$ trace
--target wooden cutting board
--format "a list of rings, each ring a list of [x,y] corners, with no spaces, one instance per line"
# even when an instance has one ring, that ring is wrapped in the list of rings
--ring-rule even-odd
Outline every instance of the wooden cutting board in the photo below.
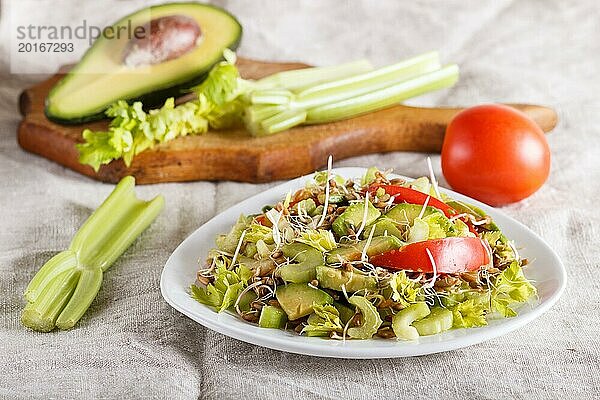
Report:
[[[24,91],[20,99],[20,110],[23,117],[18,129],[18,141],[22,148],[100,181],[116,183],[125,175],[133,175],[140,184],[202,180],[228,180],[248,182],[265,182],[291,178],[310,173],[325,165],[328,155],[332,154],[335,160],[372,153],[398,151],[440,152],[446,125],[461,108],[418,108],[399,105],[388,109],[347,120],[329,124],[298,127],[284,133],[262,138],[253,138],[244,129],[235,129],[179,138],[137,155],[129,168],[120,159],[102,167],[96,174],[91,167],[79,163],[75,144],[82,141],[81,133],[84,128],[95,130],[106,129],[108,121],[100,121],[83,125],[65,126],[51,122],[44,116],[44,101],[50,89],[63,75],[60,73]],[[239,58],[238,62],[241,75],[246,78],[256,79],[280,71],[307,67],[299,63],[272,63]],[[547,132],[553,129],[558,117],[552,109],[540,106],[519,104],[514,106],[529,115]]]

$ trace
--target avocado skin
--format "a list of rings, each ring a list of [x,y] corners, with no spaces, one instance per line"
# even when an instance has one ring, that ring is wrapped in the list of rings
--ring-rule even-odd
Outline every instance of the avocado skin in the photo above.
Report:
[[[207,78],[210,71],[214,65],[224,60],[221,56],[217,61],[199,72],[198,74],[183,82],[175,85],[163,88],[158,88],[150,92],[137,96],[120,99],[126,101],[129,105],[140,100],[143,104],[145,110],[155,108],[163,105],[164,101],[168,98],[173,97],[177,98],[185,94],[188,89],[201,83]],[[44,115],[51,121],[63,125],[77,125],[104,119],[108,119],[105,113],[107,107],[95,113],[79,117],[65,118],[52,114],[49,110],[49,98],[54,90],[58,88],[65,80],[69,79],[70,75],[68,72],[64,77],[53,86],[45,100]],[[240,44],[243,33],[243,29],[238,19],[223,8],[208,4],[201,3],[203,6],[215,9],[226,14],[234,20],[239,30],[236,39],[227,47],[234,52]],[[194,2],[175,2],[147,7],[146,9],[157,9],[168,6],[182,6],[198,4]],[[79,62],[83,62],[87,58],[93,56],[94,52],[93,44],[85,53]],[[145,9],[140,9],[122,18],[120,21],[129,18]]]
[[[188,89],[199,84],[205,80],[208,75],[208,71],[201,75],[181,84],[169,88],[157,90],[134,98],[124,99],[129,105],[137,101],[141,101],[145,110],[161,107],[166,99],[172,97],[176,98],[183,95]],[[48,109],[48,100],[46,97],[44,112],[45,116],[51,121],[63,125],[77,125],[109,118],[105,115],[105,109],[98,113],[76,118],[66,119],[51,114]],[[239,39],[235,46],[232,50],[236,49],[239,43]],[[223,61],[222,57],[218,62]]]

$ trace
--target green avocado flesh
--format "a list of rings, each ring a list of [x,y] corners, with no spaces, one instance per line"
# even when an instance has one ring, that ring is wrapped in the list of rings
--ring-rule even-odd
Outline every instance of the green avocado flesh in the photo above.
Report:
[[[362,240],[352,245],[346,246],[341,246],[330,251],[326,255],[326,263],[331,264],[348,261],[353,261],[360,260],[364,249],[368,241],[369,240]],[[377,237],[373,237],[369,246],[366,252],[366,256],[372,256],[400,248],[402,246],[402,242],[394,236],[381,236]]]
[[[287,315],[290,320],[294,320],[312,313],[314,305],[323,305],[333,303],[333,299],[330,295],[323,291],[312,287],[304,283],[292,283],[284,286],[279,286],[276,291],[276,296],[277,300]]]
[[[410,226],[414,223],[415,218],[419,216],[422,210],[423,206],[422,205],[402,203],[396,205],[389,210],[385,215],[386,219],[392,220],[396,223],[401,225]],[[431,206],[427,206],[424,211],[422,217],[432,214],[436,212],[440,212],[439,210]]]
[[[367,275],[356,269],[350,271],[346,271],[339,268],[335,268],[326,266],[318,266],[316,269],[316,274],[320,287],[341,291],[343,286],[347,292],[355,292],[361,290],[375,290],[377,286],[377,282],[375,278]]]
[[[76,66],[52,88],[46,100],[45,112],[48,118],[56,122],[68,124],[75,124],[104,118],[104,111],[117,100],[135,101],[140,99],[146,107],[159,105],[168,97],[181,95],[184,88],[188,88],[202,81],[214,64],[220,61],[226,48],[235,50],[241,38],[242,28],[234,17],[220,8],[203,4],[190,2],[159,5],[143,9],[123,18],[112,26],[114,31],[124,32],[117,38],[109,38],[103,35],[98,38]],[[134,33],[127,34],[125,29],[129,27],[131,32],[155,19],[173,16],[191,18],[200,27],[200,34],[194,47],[175,58],[149,65],[129,66],[124,63],[123,56]]]
[[[332,225],[332,230],[339,236],[344,236],[348,234],[348,228],[358,229],[365,217],[365,202],[351,204],[342,214],[335,219]],[[367,207],[365,226],[373,223],[376,219],[380,217],[381,212],[374,207],[369,201]]]

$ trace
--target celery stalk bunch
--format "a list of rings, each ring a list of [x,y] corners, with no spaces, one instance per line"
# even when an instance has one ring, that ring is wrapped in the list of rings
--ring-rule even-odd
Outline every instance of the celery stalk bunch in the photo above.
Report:
[[[436,90],[452,86],[458,80],[459,70],[455,64],[442,66],[437,52],[430,52],[375,70],[368,61],[362,60],[334,66],[309,68],[280,72],[258,80],[242,79],[235,64],[235,54],[227,50],[224,54],[225,60],[214,66],[204,83],[191,89],[197,98],[179,105],[171,98],[161,108],[145,111],[140,101],[130,105],[123,101],[117,102],[106,111],[112,119],[108,131],[94,132],[86,129],[83,133],[85,142],[78,145],[81,162],[92,166],[95,170],[115,159],[122,158],[128,166],[137,153],[180,136],[203,134],[210,128],[221,129],[243,124],[253,136],[265,136],[275,134],[303,124],[321,124],[350,118],[389,107],[410,98]]]
[[[102,205],[88,218],[73,238],[69,248],[52,257],[37,273],[26,288],[24,295],[27,303],[22,314],[22,324],[39,332],[49,332],[56,327],[60,329],[70,329],[76,324],[89,307],[100,289],[104,273],[144,230],[148,227],[161,211],[164,206],[164,198],[160,195],[149,201],[138,200],[133,190],[135,182],[133,177],[129,176],[122,179]]]

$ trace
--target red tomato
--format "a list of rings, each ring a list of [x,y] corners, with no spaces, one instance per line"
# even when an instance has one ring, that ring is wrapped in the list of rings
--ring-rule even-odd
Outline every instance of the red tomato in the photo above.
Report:
[[[443,173],[450,186],[457,191],[494,206],[503,205],[521,200],[529,196],[541,187],[548,177],[550,169],[550,150],[544,134],[538,125],[525,114],[508,106],[491,104],[472,107],[458,113],[447,127],[442,149],[441,159]]]
[[[489,253],[485,243],[480,238],[462,237],[450,237],[441,239],[436,239],[408,244],[397,250],[393,250],[382,254],[370,257],[368,261],[374,265],[395,270],[406,270],[429,273],[433,272],[433,265],[426,250],[429,250],[436,265],[436,272],[450,274],[477,270],[483,265],[487,265],[490,260]]]

